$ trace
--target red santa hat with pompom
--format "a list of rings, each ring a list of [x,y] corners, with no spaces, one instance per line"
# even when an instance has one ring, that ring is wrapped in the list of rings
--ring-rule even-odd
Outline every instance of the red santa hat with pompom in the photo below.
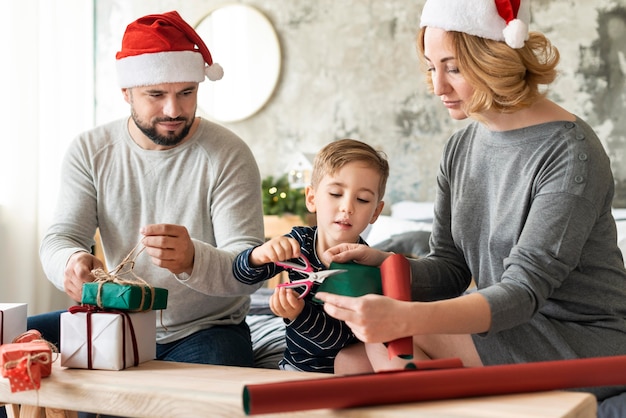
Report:
[[[528,38],[528,26],[530,22],[530,9],[529,0],[427,0],[422,11],[420,27],[435,27],[449,31],[455,31],[493,40],[506,42],[511,48],[518,49],[523,47],[525,42]]]
[[[116,54],[116,62],[119,86],[123,88],[127,88],[165,83],[184,82],[202,82],[207,76],[211,81],[220,80],[223,76],[223,70],[221,66],[213,61],[209,50],[203,41],[193,28],[183,20],[181,16],[175,11],[162,14],[155,14],[142,17],[128,25],[123,37],[121,50]]]

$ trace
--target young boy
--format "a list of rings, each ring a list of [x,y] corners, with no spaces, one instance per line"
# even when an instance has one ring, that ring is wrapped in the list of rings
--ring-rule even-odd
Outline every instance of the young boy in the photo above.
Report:
[[[360,235],[368,225],[375,222],[384,207],[383,197],[389,172],[389,167],[385,154],[360,141],[349,139],[343,139],[328,144],[316,155],[312,174],[311,185],[305,188],[307,210],[316,214],[317,227],[302,226],[294,227],[290,233],[270,240],[262,245],[251,248],[239,254],[234,261],[233,270],[235,277],[243,283],[254,284],[268,279],[285,269],[274,263],[305,256],[317,272],[327,268],[318,257],[331,247],[344,243],[365,243]],[[327,315],[320,304],[313,301],[315,289],[300,300],[299,294],[293,289],[278,287],[270,299],[270,308],[278,316],[284,318],[286,325],[286,348],[284,356],[279,365],[280,369],[334,373],[334,358],[342,348],[358,340],[346,324]],[[290,281],[304,278],[298,273],[289,270]]]

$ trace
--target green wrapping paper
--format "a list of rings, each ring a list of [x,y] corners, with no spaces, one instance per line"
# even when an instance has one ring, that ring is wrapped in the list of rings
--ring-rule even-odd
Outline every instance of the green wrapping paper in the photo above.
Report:
[[[368,266],[355,263],[347,263],[344,264],[332,262],[329,269],[342,269],[347,271],[328,277],[322,282],[317,290],[319,292],[327,292],[347,296],[357,297],[369,294],[383,294],[380,268],[376,267]],[[317,298],[313,300],[322,303]]]
[[[111,282],[92,282],[83,284],[82,299],[83,304],[98,306],[104,308],[124,310],[140,312],[141,311],[166,309],[167,305],[167,301],[168,293],[167,289],[152,287],[140,284],[134,285],[124,284],[124,285]],[[98,293],[100,290],[100,303],[98,303]]]

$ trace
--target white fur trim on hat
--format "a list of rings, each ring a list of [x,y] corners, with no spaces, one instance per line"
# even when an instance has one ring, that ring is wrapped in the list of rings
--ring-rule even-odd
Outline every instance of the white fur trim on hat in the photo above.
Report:
[[[522,48],[528,36],[528,25],[522,21],[518,19],[513,19],[503,30],[503,34],[505,42],[512,48],[517,49]]]
[[[512,48],[521,48],[528,37],[528,27],[530,20],[530,11],[529,0],[520,0],[519,9],[517,13],[517,17],[508,23],[499,13],[495,0],[427,0],[422,11],[420,27],[426,26],[439,28],[444,30],[461,32],[488,39],[505,42]]]
[[[220,80],[223,76],[224,75],[224,71],[222,67],[218,63],[214,63],[209,66],[206,66],[205,71],[206,76],[210,79],[208,80],[215,81]]]
[[[120,87],[125,88],[179,82],[200,82],[204,81],[205,75],[205,61],[203,57],[199,52],[186,51],[173,51],[169,52],[149,53],[139,55],[126,57],[116,61],[118,80]]]

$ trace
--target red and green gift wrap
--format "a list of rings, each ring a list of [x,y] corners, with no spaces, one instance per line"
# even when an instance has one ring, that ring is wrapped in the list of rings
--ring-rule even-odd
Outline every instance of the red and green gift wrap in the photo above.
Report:
[[[41,378],[50,374],[45,374],[52,362],[52,354],[50,345],[46,342],[38,342],[16,343],[4,344],[0,346],[0,365],[2,376],[9,378],[11,392],[15,392],[40,389]]]
[[[357,297],[367,294],[381,294],[398,300],[411,301],[411,274],[409,261],[402,254],[393,254],[383,262],[380,268],[352,263],[341,264],[331,262],[330,269],[344,269],[346,272],[327,277],[319,287],[317,292],[327,292],[347,296]],[[410,360],[413,356],[413,348],[412,337],[405,337],[386,343],[389,358],[398,357]],[[313,300],[321,302],[317,298]]]
[[[82,300],[82,304],[93,305],[103,308],[126,310],[136,312],[151,310],[167,309],[168,289],[153,287],[143,284],[120,284],[112,282],[99,282],[83,283]]]

